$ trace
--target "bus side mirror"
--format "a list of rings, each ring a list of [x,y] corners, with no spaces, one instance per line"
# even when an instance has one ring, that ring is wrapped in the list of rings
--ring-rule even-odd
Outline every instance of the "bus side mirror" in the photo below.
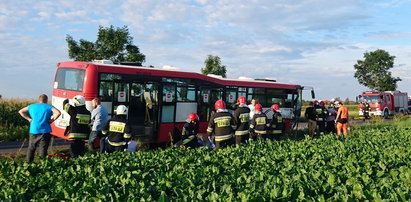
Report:
[[[315,99],[315,93],[313,89],[312,88],[311,93],[312,99]]]

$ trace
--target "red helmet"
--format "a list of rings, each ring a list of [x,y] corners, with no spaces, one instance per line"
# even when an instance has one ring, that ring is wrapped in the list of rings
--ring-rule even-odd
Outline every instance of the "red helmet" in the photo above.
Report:
[[[246,98],[244,96],[240,96],[239,98],[238,96],[237,103],[242,104],[246,104]]]
[[[262,109],[262,105],[260,104],[256,104],[255,107],[255,111],[260,111],[261,113]]]
[[[315,100],[314,103],[314,105],[318,105],[319,104],[318,100]]]
[[[226,109],[226,105],[224,101],[222,100],[217,100],[215,104],[215,110],[222,109]]]
[[[324,101],[320,101],[319,104],[320,106],[324,106],[325,105]]]
[[[278,104],[274,104],[271,106],[271,110],[275,111],[279,111],[280,108]]]
[[[194,122],[199,120],[199,116],[195,113],[190,113],[192,114],[189,114],[188,118],[189,120]]]

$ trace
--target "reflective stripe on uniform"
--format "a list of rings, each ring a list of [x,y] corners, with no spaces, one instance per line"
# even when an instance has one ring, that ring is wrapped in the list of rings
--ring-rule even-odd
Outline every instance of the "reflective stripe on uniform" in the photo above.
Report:
[[[242,131],[235,131],[235,135],[241,135],[239,136],[244,135],[250,134],[248,132],[248,131],[249,130],[246,130]]]
[[[316,118],[317,121],[323,121],[323,118]]]
[[[258,134],[267,134],[267,131],[263,131],[255,130],[254,132]]]
[[[69,105],[71,104],[67,103],[63,106],[63,110],[66,112],[67,112],[69,107],[71,106]]]
[[[131,138],[131,134],[126,133],[122,136],[125,138]]]
[[[70,139],[85,138],[83,139],[87,138],[87,134],[83,133],[69,133],[68,138]]]
[[[230,135],[216,136],[215,137],[215,141],[222,141],[227,140],[231,138],[232,138],[232,134],[228,134]]]
[[[112,142],[109,140],[108,139],[108,143],[113,146],[122,146],[127,144],[127,142]]]
[[[273,129],[272,134],[281,134],[282,132],[282,130],[274,130]]]
[[[192,135],[190,136],[182,142],[182,144],[186,144],[194,139],[195,137],[196,136]]]
[[[103,130],[102,133],[103,135],[107,134],[108,131]]]
[[[207,132],[211,132],[209,133],[213,132],[213,128],[208,127],[207,130]]]
[[[77,123],[80,124],[89,124],[91,120],[91,116],[87,114],[78,114],[76,115]]]

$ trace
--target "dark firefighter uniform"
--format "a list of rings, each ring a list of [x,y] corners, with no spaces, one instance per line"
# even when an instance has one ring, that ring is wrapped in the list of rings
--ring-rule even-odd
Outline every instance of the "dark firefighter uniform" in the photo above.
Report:
[[[327,110],[323,106],[319,105],[316,105],[314,108],[316,112],[317,115],[316,120],[320,134],[324,134],[325,130],[325,126],[327,114],[328,114]]]
[[[90,131],[89,123],[91,122],[91,113],[87,110],[85,105],[77,106],[73,106],[69,104],[67,99],[64,103],[64,109],[70,116],[70,124],[66,131],[65,135],[69,138],[70,142],[70,153],[71,157],[76,157],[80,155],[84,155],[85,151],[85,140],[88,139],[88,135]]]
[[[242,103],[234,112],[234,114],[233,114],[237,129],[236,128],[235,135],[235,141],[237,145],[240,145],[242,141],[243,142],[244,142],[249,139],[249,130],[250,110],[247,105],[243,104]]]
[[[118,151],[123,151],[127,148],[127,144],[131,137],[131,128],[126,118],[126,115],[117,115],[111,119],[103,126],[102,133],[103,135],[107,135],[108,140],[107,151],[109,153],[115,152]]]
[[[217,110],[217,112],[212,115],[209,122],[207,130],[208,135],[210,136],[214,133],[215,146],[215,150],[221,148],[219,147],[226,146],[232,144],[233,136],[234,131],[236,127],[234,121],[234,117],[226,110]]]
[[[181,146],[179,145],[186,147],[194,148],[199,146],[197,139],[197,134],[199,130],[199,125],[198,121],[189,121],[191,122],[186,122],[182,130],[182,140],[176,145]]]
[[[258,138],[267,138],[268,129],[269,125],[267,117],[265,113],[257,112],[257,110],[253,117],[250,124],[250,133],[253,139]]]
[[[274,114],[273,115],[270,123],[271,135],[273,139],[280,140],[281,136],[282,136],[283,132],[284,125],[282,116],[280,112],[276,111],[272,113]]]

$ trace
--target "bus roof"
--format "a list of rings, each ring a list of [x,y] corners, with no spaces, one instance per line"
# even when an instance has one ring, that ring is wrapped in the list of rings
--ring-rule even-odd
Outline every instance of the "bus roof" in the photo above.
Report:
[[[138,66],[134,66],[111,64],[104,64],[89,62],[83,62],[71,61],[69,62],[62,62],[57,65],[60,68],[76,68],[85,69],[92,65],[98,67],[96,71],[100,72],[118,74],[129,74],[150,76],[159,77],[185,78],[198,79],[214,83],[225,86],[253,87],[272,88],[290,89],[293,90],[302,88],[302,86],[294,84],[280,83],[272,81],[254,80],[236,79],[222,78],[218,78],[211,76],[204,75],[196,72],[192,72],[181,70],[177,70],[159,69],[148,67]],[[134,70],[138,70],[137,72]]]

